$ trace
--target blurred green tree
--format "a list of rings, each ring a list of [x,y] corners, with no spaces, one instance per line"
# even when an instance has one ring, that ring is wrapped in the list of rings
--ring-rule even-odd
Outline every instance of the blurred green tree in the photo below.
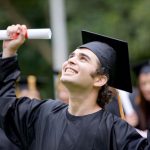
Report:
[[[118,38],[128,41],[129,45],[129,51],[130,55],[131,63],[136,62],[142,59],[150,58],[150,35],[149,31],[150,21],[149,15],[150,15],[150,0],[128,0],[124,1],[114,0],[82,0],[84,1],[76,0],[66,0],[65,3],[67,16],[66,16],[68,36],[69,36],[69,51],[72,51],[77,46],[81,44],[81,30],[83,29]],[[20,23],[21,24],[26,24],[30,28],[37,28],[48,27],[50,26],[48,0],[32,0],[28,1],[12,0],[0,0],[0,28],[5,29],[8,25]],[[48,76],[52,79],[52,70],[51,45],[49,41],[37,41],[31,40],[26,42],[26,43],[22,48],[20,55],[19,54],[20,63],[23,67],[23,75],[32,74],[39,76]],[[52,85],[52,80],[48,81],[48,86]],[[53,95],[50,91],[43,95]]]

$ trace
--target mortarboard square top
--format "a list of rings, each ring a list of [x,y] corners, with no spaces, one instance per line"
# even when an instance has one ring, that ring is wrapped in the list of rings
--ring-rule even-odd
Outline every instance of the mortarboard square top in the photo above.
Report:
[[[113,87],[119,89],[130,92],[132,92],[132,88],[130,72],[129,58],[128,51],[128,46],[127,42],[122,41],[117,39],[115,39],[101,35],[94,33],[86,31],[82,31],[82,35],[83,45],[79,46],[79,48],[87,48],[93,52],[98,58],[102,66],[103,67],[107,69],[108,71],[109,76],[108,85]]]
[[[142,73],[150,73],[150,59],[146,60],[144,60],[140,62],[133,66],[133,70],[136,75],[137,76],[138,76]]]

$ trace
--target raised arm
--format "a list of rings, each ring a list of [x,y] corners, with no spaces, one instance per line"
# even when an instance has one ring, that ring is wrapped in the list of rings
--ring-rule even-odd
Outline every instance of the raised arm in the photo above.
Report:
[[[1,97],[7,97],[12,96],[10,97],[15,97],[15,82],[18,77],[20,73],[17,61],[17,57],[16,54],[20,46],[24,43],[25,39],[25,34],[27,29],[25,25],[12,25],[7,28],[7,33],[10,38],[10,40],[3,41],[3,50],[1,55],[0,58],[0,94]]]
[[[13,25],[8,27],[7,29],[7,33],[10,38],[10,40],[7,40],[3,41],[3,49],[2,58],[6,58],[10,57],[15,56],[20,46],[24,43],[25,39],[26,30],[27,30],[26,26],[25,25],[21,25],[17,24],[19,25]]]
[[[3,42],[3,51],[0,57],[0,127],[4,129],[8,137],[16,143],[20,147],[28,147],[32,141],[34,135],[32,134],[34,129],[34,123],[37,117],[36,117],[38,113],[39,108],[42,103],[42,101],[34,100],[30,100],[30,99],[26,97],[18,99],[16,98],[15,91],[15,83],[17,79],[20,75],[20,71],[19,68],[16,54],[20,46],[24,43],[25,39],[25,34],[26,26],[16,25],[12,25],[7,28],[7,32],[11,39]],[[32,124],[32,127],[29,126]]]

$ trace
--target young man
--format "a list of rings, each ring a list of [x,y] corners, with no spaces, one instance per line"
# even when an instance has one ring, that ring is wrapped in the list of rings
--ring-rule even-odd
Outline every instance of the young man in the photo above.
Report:
[[[69,57],[67,61],[63,64],[61,80],[68,90],[69,94],[69,105],[68,105],[56,100],[39,101],[35,99],[31,100],[27,97],[16,99],[14,85],[16,80],[20,74],[18,67],[17,57],[16,54],[19,47],[24,43],[26,26],[17,25],[13,25],[7,28],[8,34],[12,40],[4,41],[3,44],[3,50],[2,57],[0,60],[0,124],[10,138],[21,148],[25,150],[101,150],[129,150],[150,149],[149,144],[150,139],[144,139],[130,126],[126,122],[115,116],[103,110],[105,104],[109,97],[108,87],[107,83],[113,87],[131,91],[131,86],[129,74],[129,68],[127,47],[127,43],[84,31],[82,35],[84,45],[82,45],[73,52]],[[123,76],[125,72],[127,76]]]

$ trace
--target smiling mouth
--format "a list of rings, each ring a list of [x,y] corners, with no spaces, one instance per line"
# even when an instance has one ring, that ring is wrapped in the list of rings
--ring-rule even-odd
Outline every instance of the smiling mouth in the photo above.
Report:
[[[75,69],[68,67],[66,68],[65,69],[65,73],[69,73],[74,74],[78,73]]]

